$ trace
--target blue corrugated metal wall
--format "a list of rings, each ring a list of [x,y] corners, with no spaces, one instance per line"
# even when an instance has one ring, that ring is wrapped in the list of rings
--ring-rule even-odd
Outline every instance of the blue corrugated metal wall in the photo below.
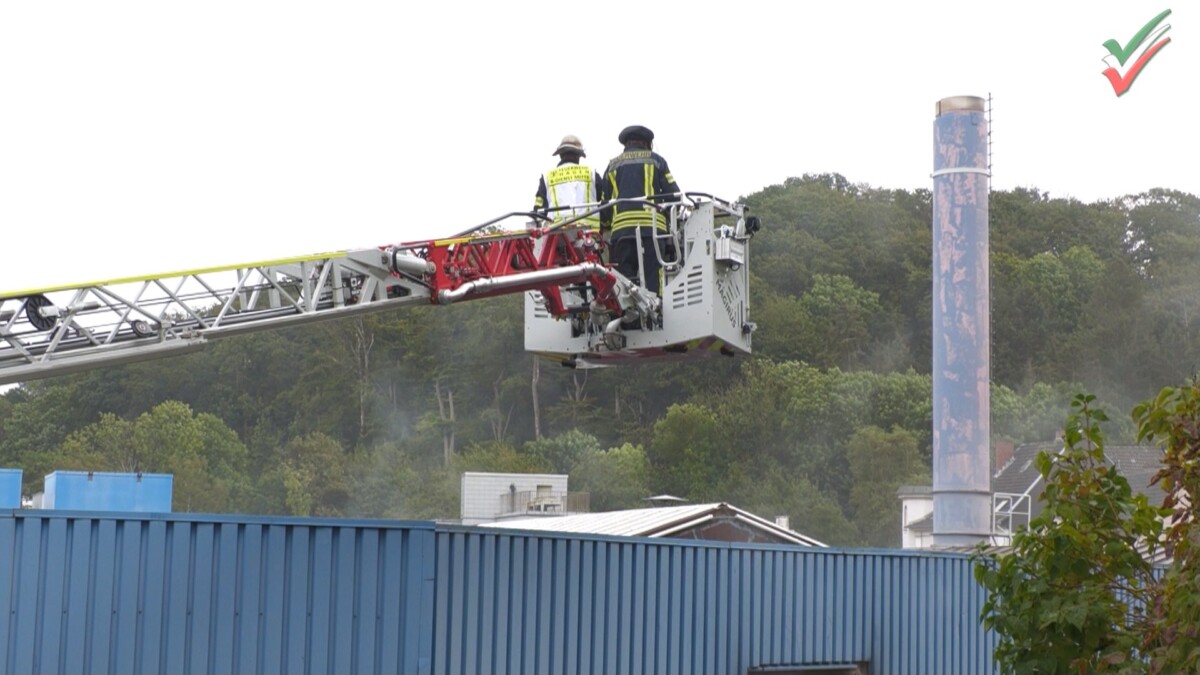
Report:
[[[977,619],[984,596],[974,581],[966,556],[877,550],[862,551],[661,540],[635,540],[539,533],[519,534],[442,527],[438,533],[434,673],[744,673],[749,667],[775,664],[869,662],[871,674],[953,674],[990,673],[994,638],[980,629]]]
[[[271,520],[230,517],[153,516],[20,511],[0,517],[0,673],[188,673],[317,672],[428,673],[432,636],[433,524],[361,522],[321,520]]]
[[[757,665],[815,662],[870,662],[871,674],[990,674],[993,638],[976,623],[982,597],[965,556],[893,551],[822,550],[791,547],[491,531],[420,523],[231,517],[154,516],[17,511],[0,514],[0,673],[170,672],[579,673],[742,673]]]

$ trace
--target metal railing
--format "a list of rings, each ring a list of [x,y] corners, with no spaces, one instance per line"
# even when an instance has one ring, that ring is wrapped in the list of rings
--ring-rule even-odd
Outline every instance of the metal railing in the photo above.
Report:
[[[1011,542],[1012,535],[1021,528],[1028,526],[1031,518],[1031,500],[1029,494],[993,493],[992,530],[993,538],[1001,538],[1006,545]]]
[[[524,491],[508,492],[500,496],[501,506],[500,511],[505,514],[522,513],[555,514],[578,513],[589,513],[590,501],[590,493],[585,492]]]

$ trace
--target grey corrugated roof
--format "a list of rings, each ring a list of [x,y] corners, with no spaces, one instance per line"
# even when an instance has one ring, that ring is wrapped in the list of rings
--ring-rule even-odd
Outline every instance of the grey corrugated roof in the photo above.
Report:
[[[674,533],[713,518],[717,515],[725,515],[745,522],[785,540],[806,546],[825,547],[823,543],[726,503],[710,503],[668,507],[636,509],[598,513],[576,514],[562,516],[513,519],[479,524],[483,527],[623,536],[667,537]]]

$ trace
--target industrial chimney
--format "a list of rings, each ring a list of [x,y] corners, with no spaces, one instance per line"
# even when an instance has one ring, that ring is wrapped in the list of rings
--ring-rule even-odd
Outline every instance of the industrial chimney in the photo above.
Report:
[[[937,103],[934,130],[934,160],[932,204],[933,324],[933,546],[973,545],[987,539],[991,533],[990,510],[990,333],[988,197],[989,193],[988,125],[984,98],[969,96],[947,97]]]

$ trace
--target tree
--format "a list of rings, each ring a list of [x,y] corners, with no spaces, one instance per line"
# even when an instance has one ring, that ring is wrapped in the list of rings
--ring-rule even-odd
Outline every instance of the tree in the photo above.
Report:
[[[28,465],[36,469],[39,476],[57,469],[157,473],[173,474],[173,508],[178,511],[207,512],[233,512],[247,510],[249,506],[250,480],[247,469],[248,452],[235,433],[216,417],[208,414],[196,414],[186,405],[177,401],[167,401],[140,415],[132,422],[110,413],[101,414],[101,419],[70,434],[54,451],[26,456]]]
[[[71,431],[70,425],[75,421],[70,413],[69,394],[65,388],[54,387],[44,390],[42,394],[17,401],[3,420],[2,444],[0,448],[0,460],[7,466],[24,468],[23,483],[24,491],[31,494],[37,491],[34,486],[39,486],[44,474],[57,468],[44,462],[64,440]]]
[[[537,458],[549,466],[552,471],[559,473],[568,473],[586,453],[601,451],[601,446],[598,440],[592,435],[573,429],[551,438],[545,438],[526,443],[524,449],[525,453]]]
[[[1148,627],[1146,608],[1154,582],[1151,566],[1138,548],[1144,545],[1153,550],[1162,531],[1160,510],[1150,506],[1144,495],[1134,495],[1127,480],[1103,459],[1104,440],[1098,424],[1108,417],[1091,406],[1095,397],[1080,394],[1072,402],[1073,411],[1064,433],[1065,450],[1056,454],[1040,453],[1036,461],[1045,483],[1043,511],[1023,530],[1014,535],[1012,554],[978,551],[974,576],[989,593],[980,617],[984,625],[1000,636],[994,656],[1003,673],[1055,674],[1105,672],[1142,672],[1138,651]]]
[[[799,337],[808,361],[821,366],[852,367],[866,350],[870,336],[870,325],[872,317],[878,314],[881,308],[878,294],[861,288],[848,276],[819,274],[814,276],[813,285],[800,299],[799,307],[808,317],[807,332]]]
[[[570,472],[570,487],[573,492],[590,492],[589,506],[591,510],[597,512],[645,507],[641,500],[650,495],[650,466],[645,453],[641,447],[627,443],[621,446],[608,449],[591,448],[584,451]]]
[[[262,476],[260,488],[271,500],[276,508],[290,515],[331,516],[343,515],[351,495],[347,456],[340,443],[331,437],[318,432],[295,438],[276,450],[276,465]]]
[[[1159,441],[1164,445],[1163,465],[1154,478],[1166,493],[1162,509],[1169,517],[1163,538],[1165,552],[1172,561],[1149,603],[1151,620],[1142,641],[1142,653],[1149,656],[1152,673],[1196,672],[1200,667],[1200,603],[1200,522],[1197,518],[1197,507],[1200,503],[1200,379],[1193,378],[1185,386],[1164,388],[1155,399],[1144,402],[1134,409],[1133,415],[1138,424],[1138,441]]]
[[[1191,673],[1200,670],[1200,526],[1195,506],[1200,495],[1200,380],[1193,378],[1181,387],[1169,387],[1133,408],[1139,442],[1152,441],[1164,445],[1163,464],[1153,479],[1166,493],[1162,507],[1152,507],[1143,495],[1133,495],[1128,483],[1103,457],[1104,438],[1098,425],[1108,417],[1094,406],[1094,396],[1077,395],[1065,432],[1066,449],[1056,455],[1040,454],[1036,461],[1046,483],[1043,512],[1015,536],[1012,554],[977,551],[975,576],[988,593],[980,619],[1001,637],[994,656],[1002,671],[1013,673]],[[1155,571],[1148,560],[1160,551],[1170,558],[1165,570]]]
[[[804,476],[769,459],[755,466],[737,465],[723,476],[720,488],[721,499],[748,511],[768,517],[787,515],[792,529],[827,544],[838,546],[857,546],[863,543],[854,524],[848,520],[838,502],[826,492],[819,489]]]
[[[901,529],[900,512],[896,507],[897,488],[905,484],[928,484],[930,480],[929,472],[919,453],[916,434],[897,426],[890,431],[870,426],[859,429],[847,443],[847,453],[852,479],[850,494],[850,507],[854,522],[867,545],[879,547],[899,547]]]
[[[485,441],[468,446],[465,452],[455,458],[452,467],[456,475],[466,471],[475,471],[499,473],[547,473],[552,469],[547,461],[538,455],[519,452],[511,445],[503,442]]]
[[[717,440],[717,419],[714,413],[701,405],[686,403],[671,407],[664,418],[655,425],[649,458],[654,471],[654,489],[683,497],[696,499],[715,494],[716,484],[727,463]]]

